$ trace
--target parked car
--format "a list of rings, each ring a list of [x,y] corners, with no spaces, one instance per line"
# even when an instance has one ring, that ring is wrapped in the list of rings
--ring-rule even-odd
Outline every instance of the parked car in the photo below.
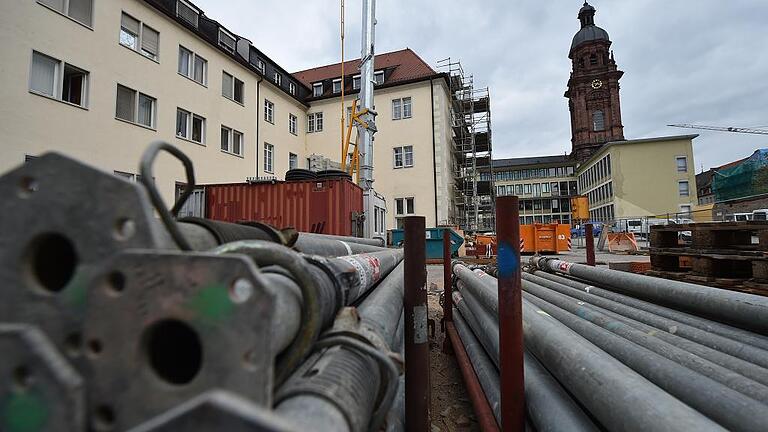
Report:
[[[582,223],[571,229],[571,238],[584,237],[585,235],[585,227]],[[602,231],[603,227],[601,223],[593,223],[593,235],[599,237]]]

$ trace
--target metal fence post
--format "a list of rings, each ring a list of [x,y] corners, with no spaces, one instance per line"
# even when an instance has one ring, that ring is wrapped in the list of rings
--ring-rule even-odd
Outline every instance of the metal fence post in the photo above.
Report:
[[[425,218],[421,216],[404,217],[404,315],[405,359],[407,371],[405,375],[405,429],[411,431],[426,431],[430,430],[429,415],[429,397],[430,391],[429,368],[429,346],[427,326],[426,256]]]
[[[524,390],[522,309],[521,276],[519,241],[520,236],[518,196],[506,196],[497,198],[496,205],[497,237],[498,250],[497,261],[498,274],[499,324],[499,365],[500,375],[501,425],[503,431],[525,431],[525,407]]]
[[[586,255],[587,265],[595,266],[595,252],[594,243],[593,224],[588,222],[585,226]]]

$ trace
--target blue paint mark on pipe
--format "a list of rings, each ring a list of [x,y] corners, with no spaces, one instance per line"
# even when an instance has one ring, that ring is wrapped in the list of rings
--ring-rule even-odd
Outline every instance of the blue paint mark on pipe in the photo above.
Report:
[[[516,248],[507,242],[503,241],[499,243],[498,248],[497,264],[500,279],[501,278],[509,277],[519,270],[519,259]]]

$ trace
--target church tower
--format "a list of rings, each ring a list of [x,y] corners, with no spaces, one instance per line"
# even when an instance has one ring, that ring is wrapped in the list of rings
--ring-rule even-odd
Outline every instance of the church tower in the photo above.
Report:
[[[619,93],[619,80],[624,73],[618,70],[612,51],[609,50],[611,43],[607,32],[594,24],[595,8],[585,2],[578,15],[582,28],[574,35],[568,58],[572,59],[572,70],[568,84],[568,88],[564,95],[569,101],[572,135],[572,155],[579,163],[585,160],[606,142],[624,139],[621,117]]]

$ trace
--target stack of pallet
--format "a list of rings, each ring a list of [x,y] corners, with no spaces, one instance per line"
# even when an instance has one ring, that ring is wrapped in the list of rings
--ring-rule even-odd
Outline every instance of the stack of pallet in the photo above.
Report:
[[[651,227],[650,243],[651,269],[647,274],[654,276],[691,282],[768,296],[768,221],[745,221],[743,222],[719,222],[656,226]]]

